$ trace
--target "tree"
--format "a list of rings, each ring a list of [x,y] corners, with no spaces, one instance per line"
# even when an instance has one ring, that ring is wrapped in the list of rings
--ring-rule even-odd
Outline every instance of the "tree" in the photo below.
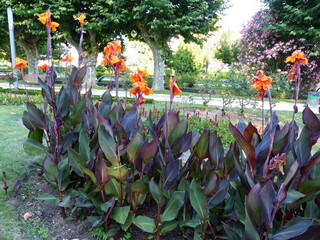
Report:
[[[238,42],[231,39],[231,33],[229,32],[224,32],[223,34],[222,32],[220,39],[219,38],[217,49],[215,53],[215,58],[216,58],[226,64],[230,64],[229,65],[238,61],[237,56],[239,54],[239,50],[237,46],[237,44]]]
[[[202,0],[204,1],[196,0],[157,0],[159,1],[149,0],[140,1],[136,0],[131,1],[123,0],[118,0],[116,3],[116,11],[121,21],[121,32],[133,40],[139,40],[147,43],[152,51],[154,59],[154,76],[152,89],[156,90],[160,90],[164,88],[164,61],[169,51],[168,42],[172,37],[176,37],[180,35],[184,37],[186,42],[194,41],[195,42],[201,42],[201,34],[206,34],[210,31],[216,30],[216,24],[219,19],[219,15],[225,7],[224,0]]]
[[[238,45],[240,52],[238,56],[240,69],[250,79],[257,70],[263,70],[269,74],[278,72],[281,75],[286,75],[292,65],[285,62],[286,57],[291,55],[292,52],[299,49],[304,51],[307,55],[309,59],[309,63],[302,67],[302,88],[301,95],[305,95],[305,93],[314,87],[320,80],[320,61],[318,57],[314,55],[314,51],[318,43],[307,42],[305,38],[292,38],[292,36],[273,31],[269,26],[276,26],[279,20],[273,17],[273,11],[269,9],[265,9],[256,13],[254,17],[247,24],[242,31],[242,35]],[[284,76],[279,76],[280,78]]]
[[[312,45],[319,43],[315,46],[312,46],[312,51],[310,52],[314,55],[319,55],[320,53],[319,36],[320,38],[320,20],[319,16],[320,8],[320,2],[315,0],[295,0],[297,1],[289,0],[284,1],[282,0],[264,0],[268,5],[271,10],[271,15],[276,21],[276,23],[268,27],[268,28],[276,33],[280,34],[289,38],[294,39],[305,38],[305,44]]]

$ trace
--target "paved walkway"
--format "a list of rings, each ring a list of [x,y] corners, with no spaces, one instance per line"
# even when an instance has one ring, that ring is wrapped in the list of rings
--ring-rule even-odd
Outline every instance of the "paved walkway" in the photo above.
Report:
[[[185,103],[196,104],[203,104],[204,100],[203,101],[202,97],[177,96],[174,101],[177,103],[181,102]],[[293,111],[293,109],[294,103],[282,102],[278,102],[274,108],[272,109],[274,110],[285,111]],[[169,102],[170,100],[170,96],[166,94],[154,94],[152,95],[146,96],[146,98],[150,98],[155,100],[156,101],[165,101]],[[211,98],[211,99],[208,104],[208,105],[221,107],[222,105],[222,99],[220,98]],[[93,94],[96,95],[102,95],[105,91],[106,90],[98,89],[93,89]],[[302,111],[305,106],[305,104],[298,103],[297,106],[299,111]],[[0,83],[0,87],[5,88],[9,88],[9,84],[7,83]],[[40,89],[40,87],[36,86],[27,86],[27,89]],[[125,97],[126,93],[123,91],[119,91],[119,97]],[[319,109],[315,107],[311,108],[315,113],[319,113]],[[261,108],[261,102],[257,100],[257,108]],[[240,107],[238,106],[240,105],[235,102],[230,106],[235,107]],[[251,104],[246,106],[246,108],[253,108],[253,104]],[[269,106],[267,102],[265,104],[265,109],[269,109]],[[20,88],[24,90],[24,85],[20,83]],[[115,92],[114,90],[110,93],[114,96],[115,96]],[[129,96],[129,93],[126,94]],[[57,86],[57,90],[59,89]]]

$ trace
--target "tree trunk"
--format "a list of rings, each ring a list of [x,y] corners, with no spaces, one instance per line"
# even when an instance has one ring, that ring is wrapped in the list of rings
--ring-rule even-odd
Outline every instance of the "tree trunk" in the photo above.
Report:
[[[153,82],[152,89],[155,90],[163,90],[164,88],[164,66],[165,58],[163,52],[163,51],[153,44],[147,43],[151,49],[153,54],[154,60],[154,69]]]
[[[17,41],[17,42],[23,49],[26,55],[28,63],[28,75],[38,76],[38,62],[39,56],[38,49],[36,43],[37,42],[28,42],[21,40],[22,41]],[[34,81],[37,81],[37,77],[36,80]]]
[[[83,52],[83,65],[84,63],[87,67],[87,73],[85,77],[85,84],[86,82],[88,86],[92,86],[95,85],[96,75],[96,68],[98,53],[96,52],[93,53]]]

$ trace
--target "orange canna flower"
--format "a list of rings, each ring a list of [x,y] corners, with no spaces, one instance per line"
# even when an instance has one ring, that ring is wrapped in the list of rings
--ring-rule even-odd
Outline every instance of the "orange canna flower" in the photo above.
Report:
[[[51,22],[50,21],[49,26],[52,30],[52,31],[56,31],[58,26],[59,26],[59,23],[55,22]]]
[[[108,56],[112,55],[116,55],[120,53],[121,51],[121,46],[118,41],[113,41],[107,45],[104,49],[104,54],[105,52]]]
[[[131,76],[130,79],[130,81],[135,82],[139,81],[143,82],[145,81],[144,78],[145,77],[149,75],[147,72],[147,70],[141,70],[138,68],[137,67],[137,72],[136,74]]]
[[[285,62],[294,62],[298,60],[301,64],[306,64],[308,63],[308,59],[306,58],[304,53],[300,50],[297,50],[293,52],[291,56],[287,57]]]
[[[27,67],[28,63],[28,62],[22,59],[17,57],[15,60],[16,62],[15,67],[14,65],[13,70],[20,69],[23,67]]]
[[[74,19],[77,20],[78,20],[81,25],[84,25],[84,21],[86,17],[84,16],[86,15],[82,14],[77,18]]]
[[[70,55],[66,55],[65,57],[60,60],[63,62],[67,62],[71,63],[74,58]]]
[[[175,95],[180,94],[180,96],[182,96],[182,92],[179,88],[177,83],[175,83],[177,82],[173,80],[172,76],[170,76],[170,80],[168,85],[169,85],[170,92],[174,95],[172,96],[177,96]]]
[[[46,72],[49,71],[50,67],[46,64],[41,65],[39,66],[39,70]]]
[[[45,12],[43,13],[42,13],[38,15],[38,19],[42,24],[46,24],[50,22],[50,20],[51,12]]]
[[[270,83],[272,82],[272,78],[267,76],[263,73],[264,72],[260,70],[256,73],[259,74],[259,77],[254,77],[252,80],[254,84],[252,85],[250,89],[257,89],[260,94],[260,96],[264,96],[266,90],[267,90],[273,87],[272,86]]]

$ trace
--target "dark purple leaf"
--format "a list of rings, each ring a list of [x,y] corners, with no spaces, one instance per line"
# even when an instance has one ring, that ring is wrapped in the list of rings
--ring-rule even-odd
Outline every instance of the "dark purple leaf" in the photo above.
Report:
[[[320,238],[320,230],[319,225],[315,225],[317,226],[310,226],[307,231],[303,233],[303,234],[293,238],[290,240],[319,240]]]
[[[105,92],[102,96],[102,101],[108,103],[110,105],[111,105],[113,101],[112,98],[111,94],[109,90],[105,91]]]
[[[190,147],[192,142],[192,136],[193,136],[192,132],[188,132],[190,133],[185,134],[182,139],[180,143],[180,152],[183,153],[189,150]]]
[[[221,167],[224,157],[224,150],[222,142],[220,137],[217,137],[214,142],[210,142],[212,141],[212,138],[210,138],[209,143],[210,148],[209,149],[209,158],[211,162],[211,163],[215,168],[215,170],[219,170]]]
[[[14,186],[15,195],[17,196],[18,194],[18,192],[22,185],[22,181],[20,179],[18,180],[17,180]]]
[[[265,222],[269,225],[267,226],[271,226],[270,224],[272,223],[273,219],[270,218],[272,218],[272,214],[274,210],[274,206],[273,203],[276,197],[276,192],[274,188],[273,183],[270,179],[262,188],[259,195],[260,197],[262,212]]]
[[[165,176],[164,189],[162,190],[166,191],[171,188],[172,185],[177,178],[179,174],[180,170],[180,166],[179,161],[175,160],[173,161],[171,161],[166,167],[165,172]]]
[[[124,116],[121,124],[125,130],[126,134],[129,139],[133,136],[131,136],[134,132],[134,130],[136,126],[137,118],[137,109],[134,109],[128,113]]]
[[[257,129],[253,126],[251,122],[250,121],[246,129],[244,130],[244,134],[243,134],[247,141],[251,143],[252,145],[256,145],[253,143],[259,143],[261,140],[260,135],[258,133]]]
[[[277,133],[276,134],[274,140],[272,151],[275,155],[279,153],[282,153],[284,149],[288,142],[290,126],[287,122],[284,127]]]
[[[277,206],[286,199],[287,195],[286,185],[283,182],[280,186],[279,190],[278,190],[276,198],[273,204],[275,205],[275,209],[274,211],[278,210],[277,209]]]
[[[311,132],[316,133],[320,131],[320,121],[319,119],[307,105],[303,111],[303,117],[302,115],[303,121],[304,123]]]
[[[101,187],[103,187],[107,181],[109,177],[107,174],[107,167],[104,160],[103,153],[101,150],[102,149],[99,149],[96,160],[95,167],[95,175],[97,182],[97,184]]]
[[[108,133],[113,137],[114,137],[113,130],[111,125],[109,121],[101,115],[98,112],[97,114],[97,118],[99,122],[100,125],[104,126]]]
[[[229,123],[229,128],[237,143],[242,149],[245,153],[250,166],[251,170],[254,170],[254,168],[256,161],[256,154],[254,146],[249,142],[245,139],[245,137],[241,134],[239,130],[232,125],[232,123]]]
[[[125,144],[124,143],[127,139],[126,131],[125,130],[119,122],[116,122],[113,127],[115,131],[115,134],[118,144],[119,145]]]
[[[111,104],[107,102],[102,102],[99,106],[98,110],[98,114],[102,116],[106,119],[109,119],[111,107]]]
[[[206,189],[206,197],[209,198],[213,196],[217,191],[218,190],[220,181],[219,176],[215,173],[213,173],[208,182],[205,191]]]
[[[45,121],[45,116],[42,111],[38,109],[35,105],[36,104],[30,103],[32,102],[27,102],[26,106],[27,108],[28,114],[29,112],[30,119],[33,125],[34,126],[41,129],[45,129],[46,126]]]
[[[246,206],[250,215],[254,221],[256,225],[261,226],[262,222],[263,224],[261,213],[262,215],[261,208],[261,204],[259,195],[261,190],[261,186],[260,183],[257,183],[250,191],[247,197]]]
[[[98,133],[99,142],[100,146],[104,153],[108,161],[112,163],[112,165],[117,166],[119,166],[117,152],[117,145],[113,138],[106,130],[103,126],[100,126]]]
[[[287,240],[300,235],[306,232],[311,225],[313,221],[311,220],[306,220],[301,222],[300,222],[291,226],[288,226],[282,227],[279,229],[277,231],[270,239],[271,240]]]
[[[317,152],[317,153],[313,155],[309,162],[301,169],[301,176],[302,174],[301,178],[303,179],[306,175],[307,177],[307,175],[312,168],[320,162],[320,151]]]
[[[233,169],[235,165],[235,158],[237,158],[239,157],[239,153],[236,148],[235,143],[231,143],[229,147],[229,150],[226,155],[223,161],[224,161],[225,170],[224,171],[226,175],[227,177]]]
[[[179,122],[179,118],[177,112],[173,109],[171,109],[168,113],[168,136],[169,138],[172,132],[176,127]]]
[[[159,147],[159,143],[160,143],[159,139],[154,139],[154,140],[142,147],[140,151],[141,156],[144,164],[146,165],[149,161],[153,159],[156,154],[158,153]]]
[[[28,128],[28,130],[33,131],[35,130],[35,128],[31,121],[29,113],[26,111],[24,111],[22,119],[23,123],[26,128]]]
[[[222,202],[226,199],[229,188],[229,180],[225,179],[224,179],[220,182],[218,190],[208,201],[208,208],[213,208]]]

